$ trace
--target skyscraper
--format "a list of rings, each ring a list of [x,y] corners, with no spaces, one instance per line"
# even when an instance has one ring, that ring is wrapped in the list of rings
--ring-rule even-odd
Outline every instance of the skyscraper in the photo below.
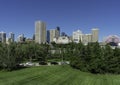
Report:
[[[60,33],[58,29],[53,29],[49,31],[50,35],[50,42],[53,42],[55,37],[56,38],[58,39],[60,35]]]
[[[33,34],[32,40],[35,40],[35,34]]]
[[[6,33],[4,32],[0,32],[0,40],[2,43],[6,43]]]
[[[46,43],[46,24],[44,22],[40,21],[36,21],[35,24],[35,42],[41,44],[42,43]]]
[[[92,29],[92,42],[97,42],[98,40],[98,36],[99,30],[97,28],[93,28],[95,29]]]
[[[14,42],[14,33],[10,32],[9,34],[10,42]]]
[[[58,32],[58,36],[60,36],[60,27],[56,27],[56,29]]]
[[[50,30],[47,30],[47,42],[50,43]]]

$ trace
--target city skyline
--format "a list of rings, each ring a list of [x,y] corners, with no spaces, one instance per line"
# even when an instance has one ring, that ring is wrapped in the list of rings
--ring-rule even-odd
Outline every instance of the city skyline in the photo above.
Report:
[[[111,35],[116,35],[120,36],[119,31],[120,31],[119,27],[120,27],[119,23],[120,21],[119,17],[120,13],[120,10],[119,12],[120,4],[119,6],[120,1],[118,0],[74,0],[69,0],[71,1],[65,0],[58,0],[60,1],[52,0],[51,1],[45,0],[29,0],[29,2],[24,0],[1,0],[0,3],[0,12],[1,10],[0,19],[0,31],[3,31],[7,33],[11,32],[15,33],[15,38],[20,34],[24,34],[26,38],[27,37],[32,37],[35,31],[34,32],[35,27],[34,22],[38,20],[44,21],[47,25],[46,29],[48,30],[56,27],[59,26],[61,30],[61,32],[64,32],[68,34],[68,35],[72,35],[72,32],[78,29],[85,33],[89,33],[92,28],[99,28],[100,31],[99,36],[99,40],[102,41],[104,37]]]

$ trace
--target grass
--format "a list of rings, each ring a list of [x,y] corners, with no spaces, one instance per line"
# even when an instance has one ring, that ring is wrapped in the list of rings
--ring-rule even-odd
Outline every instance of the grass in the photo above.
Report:
[[[0,74],[0,85],[120,85],[120,75],[112,75],[108,74],[104,75],[96,75],[84,72],[78,71],[80,70],[73,69],[69,66],[42,66],[38,67],[35,67],[27,68],[15,71],[9,72],[5,72],[1,71]]]

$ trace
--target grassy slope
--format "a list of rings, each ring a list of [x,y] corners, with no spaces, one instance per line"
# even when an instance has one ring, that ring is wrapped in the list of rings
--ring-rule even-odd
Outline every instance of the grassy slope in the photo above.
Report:
[[[42,67],[38,67],[28,68],[16,71],[10,72],[0,72],[0,85],[120,85],[120,75],[94,75],[89,73],[81,72],[77,70],[73,69],[68,66],[40,66]]]

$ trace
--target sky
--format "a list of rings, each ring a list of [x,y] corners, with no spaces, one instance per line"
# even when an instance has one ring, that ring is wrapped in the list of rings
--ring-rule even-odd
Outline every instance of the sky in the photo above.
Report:
[[[98,28],[99,30],[99,41],[102,41],[104,37],[108,36],[109,35],[116,35],[120,36],[120,0],[0,0],[0,31],[3,31],[7,33],[11,32],[15,33],[16,38],[19,34],[23,34],[26,36],[24,37],[30,38],[32,37],[35,31],[35,21],[39,21],[38,20],[45,22],[47,26],[47,30],[56,28],[58,25],[63,33],[64,32],[69,35],[72,35],[72,32],[79,29],[80,30],[84,33],[91,33],[91,29],[94,28]]]

